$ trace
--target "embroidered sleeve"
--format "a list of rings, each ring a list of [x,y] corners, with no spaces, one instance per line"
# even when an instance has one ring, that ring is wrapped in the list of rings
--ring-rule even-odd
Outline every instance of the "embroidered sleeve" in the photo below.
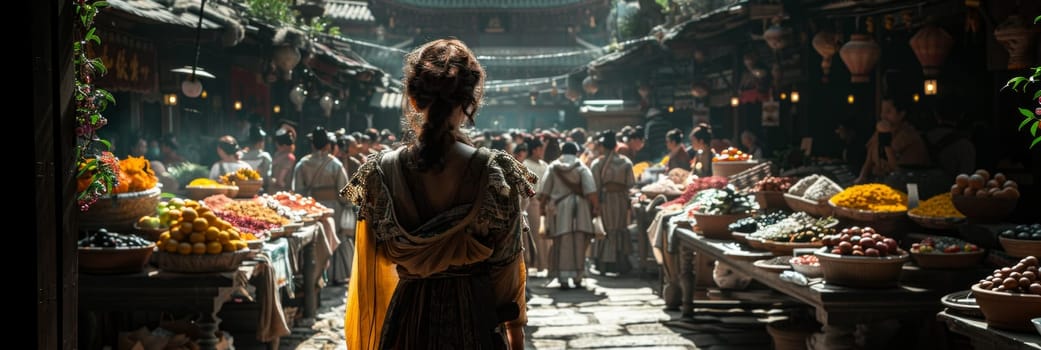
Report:
[[[496,187],[495,189],[504,195],[514,189],[520,196],[527,197],[531,197],[535,195],[535,186],[538,182],[538,177],[519,162],[512,156],[502,151],[494,150],[492,157],[495,165],[502,171],[497,173],[501,178],[492,178],[490,183]],[[492,175],[496,175],[495,171]]]
[[[357,169],[344,187],[339,192],[340,196],[345,198],[356,205],[360,206],[359,220],[366,219],[371,219],[371,211],[373,202],[375,199],[375,194],[383,188],[380,185],[380,179],[378,165],[382,154],[372,154],[367,157],[367,161]]]

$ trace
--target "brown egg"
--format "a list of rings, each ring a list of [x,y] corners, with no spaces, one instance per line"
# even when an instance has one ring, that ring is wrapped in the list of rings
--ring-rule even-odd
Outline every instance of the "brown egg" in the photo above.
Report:
[[[971,187],[968,187],[964,189],[963,194],[965,196],[973,196],[973,198],[976,194],[977,190]]]
[[[975,174],[971,176],[970,175],[969,183],[969,187],[971,188],[978,189],[983,188],[987,180],[982,176],[979,174]]]
[[[998,187],[997,187],[993,188],[991,188],[987,189],[988,193],[989,191],[991,196],[993,196],[1002,189]]]
[[[1008,180],[1004,182],[1003,187],[1007,187],[1018,188],[1018,184],[1015,182],[1011,180]]]
[[[996,180],[992,179],[988,181],[987,180],[986,187],[989,188],[995,188],[1000,187],[1001,183],[1000,183]]]
[[[983,169],[979,169],[973,174],[975,175],[979,175],[983,177],[985,182],[991,178],[990,174],[987,170]]]
[[[994,174],[993,179],[997,181],[999,184],[1003,184],[1006,182],[1007,178],[1004,174],[999,172],[999,173]]]
[[[956,177],[956,179],[955,184],[961,187],[967,187],[969,184],[969,175],[965,174],[961,174]]]

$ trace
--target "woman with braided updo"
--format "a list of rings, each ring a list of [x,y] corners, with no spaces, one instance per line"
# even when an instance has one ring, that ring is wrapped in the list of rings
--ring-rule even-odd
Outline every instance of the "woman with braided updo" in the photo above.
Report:
[[[535,176],[506,152],[475,148],[461,128],[472,124],[481,100],[485,72],[470,49],[458,40],[438,40],[423,45],[406,56],[404,82],[406,99],[403,109],[411,127],[409,141],[395,150],[385,150],[370,156],[340,192],[359,207],[355,256],[348,294],[345,328],[348,349],[522,349],[525,320],[525,271],[520,237],[527,228],[521,214],[521,199],[534,195]]]

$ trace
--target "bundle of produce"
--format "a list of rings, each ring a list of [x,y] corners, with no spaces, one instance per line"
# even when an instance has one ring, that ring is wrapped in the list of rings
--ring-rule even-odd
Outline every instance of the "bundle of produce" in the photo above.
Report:
[[[706,189],[721,189],[727,186],[729,181],[726,177],[712,176],[710,177],[701,177],[693,180],[684,190],[683,194],[676,198],[661,205],[661,207],[667,208],[677,206],[684,206],[699,192]]]

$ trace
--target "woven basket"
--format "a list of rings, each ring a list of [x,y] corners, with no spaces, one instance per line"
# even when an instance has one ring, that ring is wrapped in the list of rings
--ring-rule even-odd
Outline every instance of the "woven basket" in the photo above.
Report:
[[[160,269],[172,272],[201,273],[223,272],[234,271],[238,268],[250,252],[249,248],[232,252],[228,252],[219,254],[189,255],[185,255],[163,252],[158,253],[158,264]]]
[[[815,252],[820,262],[825,283],[851,287],[868,288],[889,288],[898,286],[902,267],[910,258],[909,254],[901,250],[901,255],[881,257],[867,257],[839,255],[828,252],[826,247]]]
[[[981,198],[979,197],[969,197],[962,195],[952,196],[952,202],[955,208],[970,220],[979,223],[997,223],[1009,216],[1014,210],[1017,204],[1018,199],[1009,199],[990,197]]]
[[[815,216],[824,217],[834,215],[834,209],[829,205],[827,201],[823,200],[815,202],[792,194],[784,193],[783,196],[784,200],[793,211],[801,211]]]
[[[920,226],[924,228],[938,230],[952,230],[965,223],[966,219],[964,218],[950,217],[933,217],[914,214],[910,211],[906,214],[910,219]]]
[[[1033,240],[1012,239],[1003,237],[999,237],[999,241],[1002,247],[1009,256],[1021,258],[1029,256],[1041,257],[1041,241]]]
[[[238,190],[234,197],[239,198],[251,198],[255,196],[261,189],[263,184],[263,180],[243,180],[239,181],[235,181],[235,186],[237,186]]]
[[[1041,315],[1041,296],[1022,293],[1016,293],[998,292],[984,289],[975,284],[971,289],[976,301],[985,317],[988,326],[1004,329],[1033,333],[1035,329],[1030,320]]]
[[[155,214],[160,198],[161,191],[159,187],[144,191],[108,195],[101,198],[85,212],[78,212],[80,230],[94,230],[105,228],[113,232],[132,230],[135,223],[143,216]]]
[[[772,163],[768,161],[759,163],[755,161],[748,161],[742,162],[713,162],[713,175],[727,177],[728,183],[739,189],[744,189],[753,187],[756,183],[771,175]],[[717,164],[720,164],[720,172],[716,172]]]
[[[902,211],[897,211],[885,212],[864,210],[844,207],[840,206],[829,200],[827,203],[833,208],[835,216],[848,219],[865,222],[896,220],[906,216],[906,210]]]
[[[80,272],[100,274],[114,274],[133,273],[140,272],[145,264],[147,264],[155,248],[155,244],[151,244],[143,247],[100,248],[84,247],[78,248],[78,267]]]
[[[694,216],[698,232],[707,238],[718,239],[732,239],[732,234],[729,229],[729,225],[740,219],[751,216],[751,214],[736,214],[714,215],[694,213]]]
[[[943,252],[933,253],[916,253],[912,252],[911,255],[917,265],[924,269],[963,269],[977,266],[986,254],[985,250],[981,250],[973,252],[941,253]]]
[[[786,210],[790,209],[784,197],[785,192],[773,191],[760,191],[755,193],[755,197],[761,209],[782,209]]]

